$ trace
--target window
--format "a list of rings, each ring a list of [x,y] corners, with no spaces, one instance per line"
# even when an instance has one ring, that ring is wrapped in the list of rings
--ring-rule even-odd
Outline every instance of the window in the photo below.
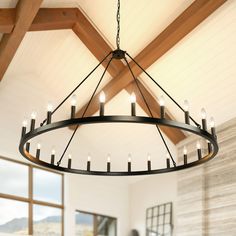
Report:
[[[63,203],[63,187],[64,175],[54,172],[45,170],[32,165],[27,164],[0,157],[0,231],[0,235],[10,234],[25,235],[44,236],[48,235],[53,236],[63,236],[63,212],[64,208]]]
[[[90,213],[80,211],[76,211],[76,236],[115,236],[117,235],[116,230],[117,226],[117,222],[116,218],[101,215]]]
[[[167,203],[165,204],[159,205],[154,207],[148,208],[146,214],[146,235],[149,236],[156,236],[160,235],[171,236],[172,234],[172,227],[173,229],[172,220],[172,203]]]

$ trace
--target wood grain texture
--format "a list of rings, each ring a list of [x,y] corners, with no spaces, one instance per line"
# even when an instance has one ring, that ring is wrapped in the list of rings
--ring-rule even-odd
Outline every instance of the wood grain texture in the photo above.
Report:
[[[236,118],[218,127],[218,139],[220,150],[216,158],[201,166],[184,171],[178,173],[178,195],[177,216],[178,220],[177,231],[177,235],[185,236],[194,235],[218,236],[223,235],[232,236],[236,235],[236,181],[236,163],[235,159],[236,153]],[[178,145],[179,153],[182,153],[182,148],[186,144],[190,153],[190,158],[196,158],[196,154],[195,149],[196,141],[193,137],[189,137]],[[180,156],[179,160],[182,161],[182,157]]]
[[[13,31],[9,34],[4,34],[0,44],[0,80],[2,79],[17,50],[26,33],[29,29],[32,23],[34,18],[38,11],[42,2],[42,0],[37,0],[33,1],[29,0],[20,0],[17,5],[16,8],[15,21],[15,25]]]
[[[36,15],[29,29],[29,31],[42,31],[49,30],[68,29],[72,29],[72,28],[77,21],[78,20],[77,16],[78,10],[77,8],[41,8]],[[3,33],[11,33],[14,28],[15,24],[16,9],[0,9],[0,32]]]

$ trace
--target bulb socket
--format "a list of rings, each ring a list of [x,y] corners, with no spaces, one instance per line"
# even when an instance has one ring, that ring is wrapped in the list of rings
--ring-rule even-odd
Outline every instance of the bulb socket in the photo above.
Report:
[[[185,123],[189,125],[190,124],[190,120],[189,111],[185,111],[184,114],[185,112]]]
[[[23,137],[26,133],[26,127],[24,126],[22,127],[21,138],[23,138]]]
[[[128,162],[128,172],[131,172],[131,162]]]
[[[170,168],[170,159],[168,158],[167,157],[166,162],[167,168]]]
[[[68,169],[71,169],[72,161],[72,159],[70,157],[68,160]]]
[[[35,119],[31,119],[31,122],[30,131],[33,131],[35,128]]]
[[[212,151],[212,146],[210,142],[207,143],[208,149],[208,150],[209,155]]]
[[[164,119],[165,117],[165,107],[164,106],[160,106],[160,115],[161,119]]]
[[[91,167],[91,162],[89,161],[87,161],[87,171],[90,171]]]
[[[184,165],[187,165],[188,163],[188,159],[187,154],[184,154]]]
[[[71,119],[74,119],[75,117],[76,110],[76,106],[72,105],[71,108]]]
[[[148,171],[151,171],[151,160],[148,160],[147,163],[147,167]]]
[[[202,126],[203,130],[207,131],[207,123],[206,119],[202,119]]]
[[[30,148],[30,143],[28,141],[26,144],[26,151],[29,152]]]
[[[132,116],[136,116],[136,105],[133,101],[131,104],[131,114]]]
[[[104,102],[100,102],[100,116],[104,116],[105,108],[105,103]]]
[[[111,170],[111,163],[109,162],[107,162],[107,172],[110,172]]]
[[[55,161],[55,155],[53,153],[51,156],[51,164],[54,165]]]
[[[47,113],[47,124],[51,124],[52,117],[52,113],[53,112],[49,111]]]
[[[36,158],[39,159],[40,157],[40,149],[37,148],[36,153]]]

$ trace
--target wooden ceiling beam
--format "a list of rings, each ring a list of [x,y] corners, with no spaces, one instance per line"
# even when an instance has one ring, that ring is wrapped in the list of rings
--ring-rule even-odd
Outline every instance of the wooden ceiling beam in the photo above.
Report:
[[[76,8],[40,8],[33,21],[29,29],[29,31],[42,31],[49,30],[68,29],[72,29],[73,25],[77,22],[78,18],[77,17],[78,9]],[[0,9],[0,33],[11,33],[14,28],[15,22],[16,8],[11,8],[13,9]]]
[[[4,34],[0,43],[0,80],[1,80],[14,56],[18,48],[26,33],[29,29],[39,9],[42,2],[42,0],[20,0],[17,5],[16,8],[15,21],[15,25],[13,31],[9,34]]]
[[[200,24],[205,19],[228,0],[196,0],[159,35],[134,58],[145,70],[155,62],[163,55],[172,48],[183,38]],[[99,61],[108,52],[112,49],[108,45],[91,25],[85,17],[82,17],[82,25],[79,21],[73,30]],[[133,81],[131,75],[130,77],[128,67],[120,64],[117,70],[119,71],[116,77],[112,80],[104,87],[102,89],[106,94],[106,100],[109,101],[123,89],[130,90],[129,84]],[[86,114],[91,115],[95,113],[99,108],[98,99],[98,95],[96,95]],[[130,65],[136,77],[142,73],[141,69],[131,62]],[[167,135],[174,143],[178,143],[186,136],[182,133],[177,141]],[[80,117],[86,106],[86,105],[78,111],[77,116]],[[107,70],[114,78],[115,71]],[[144,104],[139,100],[141,107],[145,110]],[[88,30],[86,30],[87,25],[89,25]],[[152,95],[147,91],[150,96]],[[123,70],[119,70],[123,67]]]

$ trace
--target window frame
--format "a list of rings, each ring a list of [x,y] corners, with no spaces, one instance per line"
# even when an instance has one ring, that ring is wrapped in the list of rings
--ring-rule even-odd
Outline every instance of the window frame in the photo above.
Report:
[[[33,235],[33,207],[36,203],[36,205],[52,207],[56,208],[61,209],[62,214],[62,218],[61,227],[62,236],[64,236],[64,208],[65,210],[64,201],[64,174],[53,170],[48,170],[50,169],[40,167],[32,164],[30,164],[16,160],[9,158],[0,156],[0,160],[10,161],[11,162],[16,163],[20,165],[24,165],[28,167],[28,197],[23,197],[15,195],[2,193],[0,191],[0,198],[1,198],[18,201],[28,203],[28,233],[29,235]],[[38,169],[50,172],[56,174],[60,175],[62,177],[61,180],[61,204],[57,204],[33,199],[33,171],[34,169]]]
[[[95,236],[97,236],[96,233],[96,222],[97,222],[96,218],[97,216],[106,217],[112,219],[116,221],[115,228],[115,236],[117,236],[117,227],[118,221],[116,217],[114,217],[102,214],[91,212],[89,212],[81,210],[75,210],[76,213],[80,213],[92,215],[93,217],[94,224],[93,225],[93,229]]]

